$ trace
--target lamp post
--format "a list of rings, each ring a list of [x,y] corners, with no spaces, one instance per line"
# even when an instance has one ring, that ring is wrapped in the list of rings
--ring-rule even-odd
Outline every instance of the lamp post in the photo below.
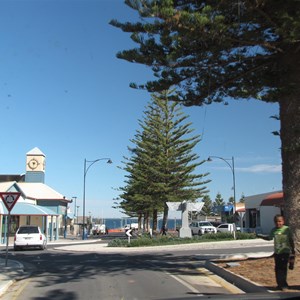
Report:
[[[80,206],[76,206],[77,211],[76,214],[76,224],[78,224],[78,211]]]
[[[77,207],[76,203],[77,197],[75,196],[71,197],[74,199],[74,219],[77,217],[76,212],[76,207]]]
[[[233,191],[234,195],[233,198],[234,202],[233,211],[233,215],[235,215],[236,209],[236,196],[235,179],[235,172],[234,163],[234,159],[233,155],[231,159],[228,159],[216,156],[209,156],[207,160],[208,161],[212,161],[212,158],[215,158],[223,160],[230,168],[232,172],[233,180]],[[231,161],[231,164],[228,162]]]
[[[107,160],[107,163],[111,164],[112,162],[110,158],[102,158],[91,161],[85,160],[84,161],[84,175],[83,192],[83,226],[82,239],[85,240],[86,238],[85,231],[86,233],[85,226],[85,196],[86,176],[88,171],[92,165],[99,161],[103,160]]]
[[[68,205],[66,205],[64,219],[64,237],[66,240],[67,232],[67,217]]]

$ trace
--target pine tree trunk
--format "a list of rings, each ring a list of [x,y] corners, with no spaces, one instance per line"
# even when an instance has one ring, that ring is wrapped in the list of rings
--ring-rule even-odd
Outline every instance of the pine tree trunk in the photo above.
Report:
[[[149,228],[148,223],[149,223],[148,221],[149,217],[149,213],[147,212],[145,212],[144,215],[143,223],[143,227],[145,232],[149,232]]]
[[[283,190],[285,202],[285,216],[287,223],[291,228],[293,235],[297,254],[299,255],[300,251],[300,166],[300,59],[299,61],[300,50],[299,43],[294,43],[292,47],[287,47],[283,53],[279,60],[279,68],[281,72],[279,84],[281,91],[284,96],[279,99],[281,128],[280,130],[281,142],[282,167],[283,185]]]
[[[280,109],[281,131],[280,131],[282,146],[281,150],[282,160],[283,191],[285,202],[285,208],[284,213],[287,223],[292,230],[295,244],[296,252],[299,256],[300,250],[300,98],[300,92],[297,95],[294,93],[287,99],[283,99],[280,103]],[[298,75],[299,81],[300,79],[300,75]],[[300,81],[298,86],[300,87]]]
[[[142,213],[139,213],[138,216],[138,230],[140,231],[142,228]]]
[[[168,207],[166,203],[164,205],[164,212],[163,217],[162,228],[163,228],[167,229],[168,213]]]
[[[158,219],[158,213],[157,209],[154,209],[153,214],[153,232],[157,231],[157,224],[158,222],[157,217]]]

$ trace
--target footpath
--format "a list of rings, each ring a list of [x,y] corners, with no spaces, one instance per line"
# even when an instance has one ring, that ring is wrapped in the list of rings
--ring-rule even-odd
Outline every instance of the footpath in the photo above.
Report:
[[[117,247],[109,247],[104,243],[97,240],[79,240],[75,238],[62,238],[57,241],[48,242],[48,245],[54,246],[54,250],[75,252],[73,251],[86,252],[109,253],[150,253],[170,251],[199,250],[225,249],[232,254],[223,254],[219,255],[213,254],[198,255],[198,260],[204,262],[204,268],[208,272],[202,272],[200,276],[204,276],[206,280],[218,281],[228,290],[233,294],[268,292],[265,288],[257,285],[231,273],[226,271],[222,268],[220,268],[214,263],[214,259],[218,259],[231,261],[239,259],[255,258],[262,257],[267,257],[271,255],[270,248],[274,242],[266,241],[261,239],[247,240],[240,240],[217,242],[173,245],[169,246],[141,247],[137,248]],[[26,276],[23,265],[19,262],[12,259],[11,249],[13,245],[10,243],[7,264],[5,267],[5,247],[0,247],[1,251],[0,260],[0,295],[4,293],[15,280],[19,280]],[[250,250],[245,254],[235,253],[237,248],[246,248]],[[256,247],[266,247],[266,252],[255,252]],[[232,248],[232,252],[227,250]]]

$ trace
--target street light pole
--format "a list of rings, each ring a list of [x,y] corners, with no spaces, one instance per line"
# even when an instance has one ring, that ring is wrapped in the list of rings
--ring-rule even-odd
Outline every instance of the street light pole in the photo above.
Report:
[[[77,210],[76,215],[76,224],[78,224],[78,211],[80,206],[76,206],[77,209],[76,212]]]
[[[110,158],[101,158],[91,161],[87,161],[89,160],[84,159],[84,174],[83,191],[83,227],[82,238],[84,241],[86,237],[85,232],[86,232],[85,227],[85,199],[86,181],[86,176],[88,171],[92,165],[99,161],[103,160],[107,160],[107,163],[111,164],[112,162]]]
[[[78,197],[74,196],[71,198],[75,199],[74,202],[74,218],[78,217],[77,216],[76,213],[76,209],[77,205],[76,202],[77,198]]]
[[[232,172],[233,180],[233,194],[234,192],[233,198],[234,202],[233,211],[233,215],[235,215],[236,209],[236,193],[235,176],[234,158],[233,155],[231,159],[228,159],[216,156],[209,156],[207,160],[208,161],[212,161],[212,158],[217,158],[223,160],[230,168]],[[228,162],[231,161],[231,164]]]
[[[68,205],[66,205],[64,219],[64,237],[66,240],[67,232],[67,217]]]

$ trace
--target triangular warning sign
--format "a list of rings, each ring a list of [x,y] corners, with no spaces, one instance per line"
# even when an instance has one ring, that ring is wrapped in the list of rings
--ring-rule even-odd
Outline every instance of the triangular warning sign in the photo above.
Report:
[[[0,196],[8,211],[10,212],[14,206],[21,194],[22,193],[16,192],[7,192],[5,193],[0,193]]]

